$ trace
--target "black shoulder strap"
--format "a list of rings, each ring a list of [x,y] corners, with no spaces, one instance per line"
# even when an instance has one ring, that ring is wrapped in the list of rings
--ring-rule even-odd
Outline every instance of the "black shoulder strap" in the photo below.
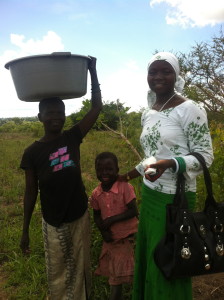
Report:
[[[204,177],[205,184],[207,192],[207,196],[205,202],[205,209],[206,209],[210,206],[216,207],[217,205],[213,195],[212,182],[211,177],[204,158],[200,153],[196,152],[192,152],[187,155],[192,155],[197,158],[197,159],[200,163],[202,165]],[[174,205],[179,207],[180,208],[187,208],[188,206],[187,200],[185,196],[185,179],[183,174],[179,174],[177,178],[177,183],[176,194],[175,194],[173,203]]]
[[[195,156],[202,166],[203,170],[204,179],[207,192],[207,196],[205,204],[205,206],[211,205],[216,206],[217,204],[214,198],[213,193],[212,182],[211,178],[210,173],[206,165],[205,159],[204,158],[200,153],[196,152],[192,152],[187,155],[191,155]]]
[[[185,194],[185,179],[183,174],[179,174],[177,177],[176,190],[176,194],[174,196],[173,204],[178,207],[181,208],[187,209],[188,207],[188,203]]]

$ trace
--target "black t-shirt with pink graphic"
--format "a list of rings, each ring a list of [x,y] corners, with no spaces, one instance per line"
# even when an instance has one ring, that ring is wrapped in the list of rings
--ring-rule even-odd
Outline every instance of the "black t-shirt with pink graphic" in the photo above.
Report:
[[[39,187],[42,212],[44,220],[49,224],[58,228],[63,223],[71,222],[79,218],[83,215],[87,208],[88,199],[86,194],[84,185],[81,177],[80,156],[80,145],[82,141],[82,134],[77,124],[69,130],[63,132],[61,136],[54,140],[49,142],[42,142],[36,141],[25,150],[21,162],[20,167],[23,169],[33,169],[37,175]]]

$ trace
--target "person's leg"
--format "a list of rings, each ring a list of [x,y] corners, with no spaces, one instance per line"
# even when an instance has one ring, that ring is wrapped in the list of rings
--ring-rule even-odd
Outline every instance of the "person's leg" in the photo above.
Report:
[[[136,252],[134,286],[132,294],[132,300],[143,300],[147,299],[154,300],[192,300],[192,287],[190,278],[186,278],[175,280],[166,280],[165,278],[155,263],[154,258],[154,254],[155,248],[160,240],[164,237],[166,228],[166,205],[173,202],[173,195],[161,193],[157,191],[151,190],[144,186],[142,190],[142,198],[140,216],[140,221],[138,229],[138,234]]]
[[[87,210],[84,215],[80,218],[78,222],[76,222],[71,230],[72,237],[74,248],[74,258],[76,262],[76,281],[74,291],[75,296],[74,300],[88,300],[90,295],[91,281],[91,273],[90,250],[90,224],[89,213]],[[83,290],[85,290],[85,296],[86,297],[82,298]]]
[[[134,249],[133,240],[128,237],[123,239],[114,241],[109,245],[107,243],[108,251],[108,264],[109,278],[108,282],[110,286],[110,296],[109,300],[122,300],[122,285],[125,283],[132,283],[133,279],[134,263]]]
[[[68,244],[72,245],[68,226],[62,226],[59,228],[54,227],[50,225],[43,220],[43,234],[45,253],[45,257],[47,276],[50,295],[50,299],[60,300],[66,298],[70,292],[67,288],[66,280],[67,278],[67,270],[65,261],[64,256],[64,249],[68,249]]]
[[[121,284],[119,285],[111,285],[110,288],[110,296],[109,300],[121,300],[122,298],[122,286]]]
[[[91,275],[90,271],[89,240],[89,216],[87,211],[83,217],[71,223],[64,224],[57,228],[50,225],[43,221],[43,232],[45,251],[46,267],[47,271],[48,283],[51,297],[49,299],[58,300],[72,299],[87,300],[90,290],[90,283]]]

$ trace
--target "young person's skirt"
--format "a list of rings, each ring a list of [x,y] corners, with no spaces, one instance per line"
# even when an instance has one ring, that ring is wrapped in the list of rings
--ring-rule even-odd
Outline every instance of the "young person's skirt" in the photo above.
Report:
[[[144,300],[148,299],[153,300],[192,300],[192,289],[191,278],[187,278],[168,281],[163,275],[157,267],[154,261],[154,250],[161,238],[165,235],[166,215],[166,205],[173,202],[174,195],[166,194],[152,190],[143,184],[142,191],[142,199],[140,211],[140,218],[137,236],[137,240],[135,256],[135,266],[133,294],[132,300]],[[189,208],[193,209],[195,202],[195,193],[191,192],[186,193],[189,205]]]
[[[47,274],[50,296],[50,300],[85,300],[89,299],[91,283],[90,251],[90,223],[88,210],[86,211],[82,217],[70,223],[65,223],[58,227],[54,227],[50,225],[43,220],[42,224],[43,228],[43,234],[45,251],[45,255]]]
[[[95,275],[99,275],[103,276],[108,277],[108,281],[110,285],[119,285],[125,283],[132,283],[133,279],[134,269],[134,237],[128,237],[123,239],[114,241],[109,243],[103,242],[101,253],[99,260],[99,265],[95,272]]]

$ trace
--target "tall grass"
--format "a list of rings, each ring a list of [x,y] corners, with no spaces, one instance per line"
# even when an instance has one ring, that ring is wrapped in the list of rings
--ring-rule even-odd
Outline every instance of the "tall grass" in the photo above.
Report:
[[[31,134],[20,134],[16,133],[12,134],[0,133],[0,153],[1,157],[0,164],[1,171],[0,176],[0,203],[1,207],[0,214],[0,267],[0,281],[3,276],[7,278],[4,282],[2,289],[4,290],[4,299],[38,300],[45,299],[47,295],[47,289],[41,223],[40,201],[37,202],[30,225],[30,237],[31,253],[28,257],[22,255],[19,246],[22,226],[23,212],[24,173],[19,166],[24,149],[35,140]],[[87,193],[89,196],[98,183],[95,173],[94,164],[95,156],[102,151],[112,151],[118,156],[120,168],[120,173],[128,172],[137,162],[135,156],[121,139],[112,136],[107,132],[101,132],[91,131],[84,140],[81,146],[81,162],[83,178]],[[106,279],[101,277],[97,277],[93,275],[92,288],[92,299],[96,300],[106,299],[109,293],[109,287]],[[92,242],[91,253],[93,274],[97,265],[101,247],[102,239],[92,220],[92,231],[91,236]],[[131,287],[127,285],[124,289],[125,299],[130,299]],[[136,179],[133,183],[136,190],[136,194],[140,195],[140,181]],[[91,217],[92,213],[90,209]]]
[[[45,299],[47,294],[47,288],[41,225],[41,221],[40,202],[38,201],[35,208],[31,222],[30,233],[31,254],[25,258],[21,253],[19,246],[22,225],[23,211],[24,173],[19,167],[22,154],[25,148],[35,140],[30,133],[18,134],[0,133],[0,201],[0,299],[17,300],[38,300]],[[113,152],[118,156],[120,173],[124,173],[131,169],[138,163],[138,159],[130,150],[124,141],[107,132],[103,132],[91,131],[84,140],[81,146],[81,162],[83,178],[87,193],[89,196],[98,183],[95,173],[94,166],[94,161],[97,154],[103,151],[109,151]],[[224,146],[224,130],[223,125],[213,124],[211,128],[215,158],[215,161],[210,169],[213,181],[214,191],[216,199],[223,202],[224,182],[224,158],[223,154]],[[101,277],[97,277],[93,275],[92,288],[92,300],[98,300],[107,299],[109,292],[109,287],[106,279]],[[91,218],[92,224],[92,230],[91,234],[92,242],[91,252],[92,264],[92,271],[94,272],[98,262],[102,241],[101,237]],[[198,177],[197,208],[203,208],[206,192],[202,176]],[[141,178],[137,178],[131,182],[135,188],[138,203],[140,203],[140,196]],[[124,289],[124,300],[130,300],[131,288],[128,284]]]

